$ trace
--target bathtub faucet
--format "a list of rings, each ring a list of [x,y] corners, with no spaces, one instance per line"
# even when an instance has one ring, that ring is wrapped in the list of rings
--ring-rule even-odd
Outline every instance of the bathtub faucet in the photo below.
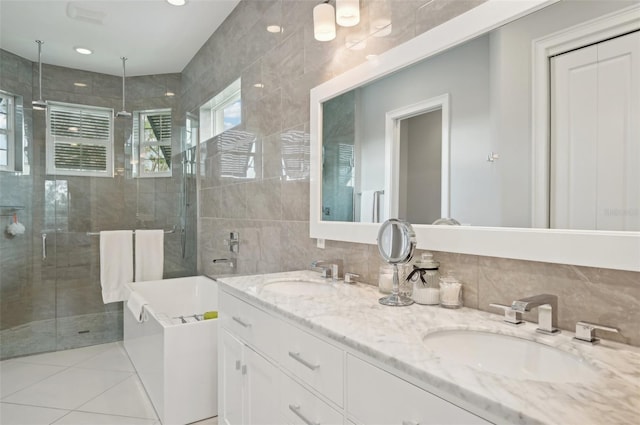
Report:
[[[218,259],[214,259],[211,261],[215,264],[227,264],[230,268],[235,269],[236,269],[237,261],[235,258],[227,259],[229,258],[216,258]]]

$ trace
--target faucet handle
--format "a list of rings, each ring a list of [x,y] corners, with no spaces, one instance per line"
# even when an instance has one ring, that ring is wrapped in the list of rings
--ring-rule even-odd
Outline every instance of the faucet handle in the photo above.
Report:
[[[522,313],[519,311],[513,310],[511,306],[500,304],[493,303],[488,305],[491,307],[505,311],[504,312],[504,321],[509,324],[514,325],[520,325],[524,323],[522,320]]]
[[[576,325],[576,330],[574,339],[581,342],[585,342],[594,345],[599,343],[601,339],[596,338],[595,334],[596,330],[601,330],[614,333],[619,333],[619,330],[616,328],[594,324],[586,322],[579,321]]]
[[[360,277],[360,275],[354,273],[346,272],[344,276],[344,282],[348,284],[351,284],[356,283],[356,278]]]

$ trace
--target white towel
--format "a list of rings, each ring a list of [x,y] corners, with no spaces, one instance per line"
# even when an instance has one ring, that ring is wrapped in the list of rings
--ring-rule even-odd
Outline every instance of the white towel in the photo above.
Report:
[[[132,231],[102,231],[100,234],[100,278],[102,289],[102,295],[104,304],[120,301],[127,300],[128,291],[125,284],[133,281],[133,254]]]
[[[136,230],[135,237],[135,282],[158,280],[163,278],[164,250],[164,230]]]
[[[367,223],[373,222],[374,214],[373,214],[375,198],[375,190],[363,190],[361,194],[360,205],[360,222]]]
[[[148,316],[145,307],[148,303],[141,295],[134,291],[132,291],[127,301],[127,307],[132,313],[137,322],[141,323],[147,320]]]

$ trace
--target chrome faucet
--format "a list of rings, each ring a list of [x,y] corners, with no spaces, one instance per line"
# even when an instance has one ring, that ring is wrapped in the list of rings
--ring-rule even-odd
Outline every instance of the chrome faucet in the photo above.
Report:
[[[327,261],[323,260],[316,260],[311,263],[311,269],[320,269],[321,275],[323,278],[327,278],[331,277],[333,281],[336,281],[342,279],[343,273],[343,260],[339,259],[336,259]]]
[[[600,330],[615,333],[621,332],[616,328],[594,324],[586,322],[579,321],[576,325],[576,330],[574,340],[590,343],[590,344],[594,345],[599,343],[600,339],[596,338],[595,334],[596,330]]]
[[[556,295],[548,294],[541,294],[514,301],[511,306],[511,310],[518,312],[529,312],[534,308],[538,308],[538,327],[535,331],[552,335],[560,331],[557,328],[557,307],[558,299]]]

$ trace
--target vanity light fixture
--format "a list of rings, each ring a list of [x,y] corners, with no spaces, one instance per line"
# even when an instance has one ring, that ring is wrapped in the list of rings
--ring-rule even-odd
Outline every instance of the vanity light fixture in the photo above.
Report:
[[[279,25],[268,25],[267,28],[266,28],[269,33],[281,33],[282,31],[282,27]]]
[[[39,78],[39,96],[38,100],[32,100],[32,106],[34,110],[44,110],[47,108],[47,104],[42,98],[42,66],[41,53],[42,45],[44,42],[40,40],[35,40],[38,45],[38,56],[39,72],[38,70]]]
[[[328,0],[314,7],[313,11],[314,31],[314,38],[319,41],[330,41],[336,38],[335,14],[334,7],[329,4],[329,0]]]
[[[263,88],[266,86],[262,83],[255,83],[253,86],[256,88]]]
[[[167,0],[167,1],[170,5],[177,6],[183,6],[186,4],[186,0]]]
[[[94,52],[92,50],[84,47],[74,47],[74,50],[78,53],[84,55],[90,55]]]
[[[175,96],[175,93],[171,91],[167,91],[165,94],[166,97],[171,97]]]
[[[338,25],[345,27],[351,27],[357,25],[360,21],[360,13],[359,0],[336,0],[336,21]]]
[[[87,87],[87,84],[86,83],[78,82],[74,82],[73,85],[77,87]]]

